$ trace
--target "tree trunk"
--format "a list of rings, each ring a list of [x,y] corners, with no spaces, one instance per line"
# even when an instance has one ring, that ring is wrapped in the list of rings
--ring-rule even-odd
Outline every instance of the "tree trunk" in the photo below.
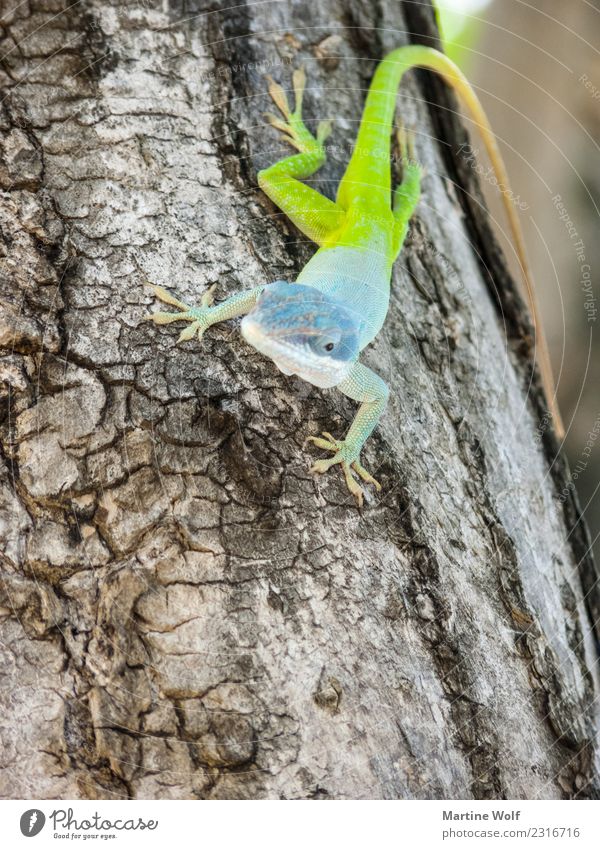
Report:
[[[342,396],[284,376],[242,341],[231,324],[211,330],[202,341],[176,346],[177,329],[140,321],[154,305],[145,280],[168,286],[190,303],[215,281],[218,297],[274,279],[293,279],[314,250],[256,188],[256,171],[286,152],[261,116],[269,108],[264,74],[269,71],[289,88],[292,67],[307,68],[306,116],[336,119],[327,163],[315,183],[331,196],[348,159],[375,59],[408,40],[437,44],[433,13],[427,4],[333,0],[236,6],[222,13],[204,1],[133,3],[111,0],[32,0],[5,15],[1,234],[3,381],[1,773],[0,794],[5,797],[160,798],[551,798],[597,796],[597,658],[593,631],[600,605],[588,540],[532,367],[532,329],[485,216],[473,168],[456,151],[467,138],[448,90],[427,73],[411,74],[403,85],[398,111],[417,134],[417,155],[427,168],[422,201],[395,273],[388,322],[365,358],[391,386],[391,403],[363,458],[384,486],[359,513],[336,471],[316,480],[306,470],[319,451],[304,446],[305,437],[325,429],[342,436],[357,406]]]

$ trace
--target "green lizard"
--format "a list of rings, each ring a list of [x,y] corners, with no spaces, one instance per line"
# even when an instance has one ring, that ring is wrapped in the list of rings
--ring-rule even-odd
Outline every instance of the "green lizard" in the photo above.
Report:
[[[421,168],[413,157],[411,139],[399,129],[403,181],[391,191],[390,145],[397,92],[403,74],[417,65],[437,72],[461,95],[479,127],[499,183],[508,186],[506,172],[487,119],[471,86],[454,63],[441,53],[425,46],[409,45],[391,52],[378,66],[370,86],[353,154],[338,188],[335,203],[300,181],[314,174],[325,162],[324,142],[330,131],[330,122],[321,122],[314,137],[302,122],[302,102],[305,78],[303,70],[293,72],[295,103],[293,111],[282,88],[270,79],[269,92],[284,119],[268,114],[268,120],[298,152],[259,172],[258,185],[298,228],[320,247],[293,284],[278,281],[238,293],[214,306],[211,289],[196,308],[186,305],[160,287],[153,287],[157,298],[180,309],[179,313],[157,312],[148,317],[159,325],[181,320],[191,322],[178,338],[182,341],[201,335],[216,322],[244,315],[241,327],[244,338],[259,351],[271,358],[284,374],[296,374],[318,387],[334,387],[361,404],[345,438],[339,441],[328,433],[309,439],[320,448],[332,452],[332,456],[316,461],[310,470],[321,474],[334,465],[341,465],[348,488],[362,506],[363,489],[354,475],[380,490],[380,485],[361,464],[360,451],[385,409],[389,391],[383,380],[359,361],[359,353],[380,332],[388,309],[392,266],[400,252],[412,216],[420,196]],[[503,196],[525,279],[526,291],[536,328],[540,328],[521,232],[512,204]],[[540,332],[542,378],[556,425],[560,428],[545,343]]]

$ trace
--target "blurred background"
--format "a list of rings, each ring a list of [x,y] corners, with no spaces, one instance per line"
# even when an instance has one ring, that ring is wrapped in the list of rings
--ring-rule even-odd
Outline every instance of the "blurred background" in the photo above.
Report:
[[[446,50],[475,86],[498,137],[515,195],[520,198],[519,214],[531,262],[558,389],[558,398],[567,432],[565,446],[578,496],[594,542],[596,558],[600,557],[600,281],[600,146],[600,4],[595,0],[437,0],[438,16]],[[499,192],[482,180],[492,214],[504,224]],[[479,145],[472,134],[473,147]]]

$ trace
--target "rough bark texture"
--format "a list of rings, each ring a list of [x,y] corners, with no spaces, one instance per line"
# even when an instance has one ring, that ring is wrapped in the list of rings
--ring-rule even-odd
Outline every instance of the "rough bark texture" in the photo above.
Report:
[[[317,186],[331,194],[347,160],[374,60],[399,43],[436,38],[432,12],[426,4],[336,0],[241,5],[223,13],[212,3],[32,0],[3,15],[1,274],[3,364],[2,635],[0,793],[3,797],[200,798],[588,797],[597,795],[597,659],[592,626],[599,612],[596,576],[572,493],[551,432],[532,368],[532,331],[488,225],[472,168],[452,152],[466,139],[451,96],[426,74],[411,75],[398,102],[404,121],[418,129],[417,152],[427,169],[424,196],[396,272],[389,321],[365,359],[391,384],[392,402],[364,457],[385,487],[360,514],[335,472],[317,481],[307,473],[306,437],[324,428],[342,435],[356,407],[350,401],[285,377],[245,345],[231,326],[211,331],[203,343],[175,346],[176,331],[139,322],[153,302],[144,280],[169,285],[192,303],[209,284],[219,281],[218,296],[277,277],[292,279],[313,250],[257,190],[255,172],[284,151],[261,117],[267,106],[265,70],[289,84],[291,68],[304,63],[309,74],[306,113],[311,119],[336,118],[334,145]]]

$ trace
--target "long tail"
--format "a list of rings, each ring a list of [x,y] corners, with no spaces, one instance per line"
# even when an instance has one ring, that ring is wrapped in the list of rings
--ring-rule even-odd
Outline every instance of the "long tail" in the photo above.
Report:
[[[352,198],[363,192],[372,197],[379,191],[383,193],[387,203],[391,203],[391,168],[381,165],[389,159],[390,139],[394,120],[397,92],[404,73],[413,67],[423,67],[437,72],[456,91],[467,107],[478,127],[498,183],[507,189],[502,198],[522,272],[525,296],[531,311],[538,350],[538,359],[543,387],[558,437],[564,438],[564,429],[557,403],[551,364],[536,299],[533,279],[526,253],[523,235],[515,209],[510,199],[512,195],[506,169],[489,122],[478,97],[461,71],[448,57],[434,49],[419,45],[409,45],[393,51],[384,58],[377,68],[369,90],[353,154],[340,185],[337,201],[345,207]]]

